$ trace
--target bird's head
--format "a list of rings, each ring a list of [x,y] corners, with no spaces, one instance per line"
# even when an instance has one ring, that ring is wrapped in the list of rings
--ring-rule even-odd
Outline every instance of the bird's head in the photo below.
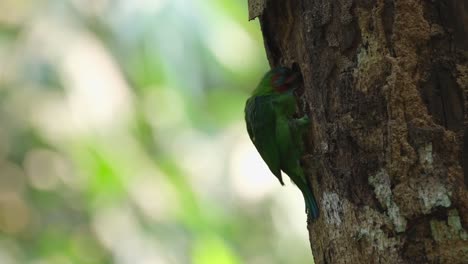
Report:
[[[300,78],[300,74],[288,68],[284,67],[276,67],[271,70],[265,74],[262,80],[257,88],[253,93],[257,95],[276,93],[281,93],[293,90],[293,89],[297,88]]]

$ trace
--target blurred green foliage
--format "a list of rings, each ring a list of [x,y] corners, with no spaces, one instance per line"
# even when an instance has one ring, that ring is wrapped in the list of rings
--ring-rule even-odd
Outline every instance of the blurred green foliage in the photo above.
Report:
[[[278,184],[269,173],[248,140],[243,125],[243,103],[267,67],[258,22],[248,22],[246,0],[2,0],[0,4],[0,201],[0,263],[66,264],[71,263],[190,263],[198,264],[275,263],[312,263],[308,245],[303,203],[298,192],[278,192]]]

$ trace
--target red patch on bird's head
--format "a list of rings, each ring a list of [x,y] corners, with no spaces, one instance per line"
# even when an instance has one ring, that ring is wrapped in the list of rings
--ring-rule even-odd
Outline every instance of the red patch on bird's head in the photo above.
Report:
[[[285,92],[293,88],[295,88],[295,83],[299,78],[299,74],[287,68],[283,67],[280,67],[273,70],[272,71],[271,81],[271,85],[276,92]]]

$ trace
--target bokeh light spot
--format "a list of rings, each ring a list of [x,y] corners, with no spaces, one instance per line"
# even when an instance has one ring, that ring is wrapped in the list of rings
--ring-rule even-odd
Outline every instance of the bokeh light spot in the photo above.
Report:
[[[35,188],[41,190],[52,190],[56,188],[60,182],[60,179],[63,175],[68,173],[67,166],[64,162],[62,156],[50,150],[44,149],[33,149],[27,153],[24,163],[25,170],[29,178],[30,184]]]
[[[210,264],[214,263],[219,264],[234,264],[241,263],[234,253],[231,250],[222,240],[216,237],[209,235],[198,239],[194,246],[193,251],[193,255],[192,259],[194,264]]]
[[[246,134],[245,136],[241,137],[235,147],[232,154],[230,163],[231,181],[235,191],[239,197],[251,202],[259,201],[265,198],[275,189],[280,186],[279,182],[272,173],[271,173],[252,143]]]
[[[30,220],[30,211],[28,206],[23,199],[19,197],[17,193],[2,193],[0,196],[0,230],[8,234],[16,234],[22,232],[27,226]]]

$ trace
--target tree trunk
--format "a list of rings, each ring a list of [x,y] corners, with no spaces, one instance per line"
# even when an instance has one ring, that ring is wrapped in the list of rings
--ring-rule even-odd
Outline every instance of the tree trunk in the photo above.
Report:
[[[268,0],[249,0],[250,18],[259,17],[269,60],[272,66],[284,65],[296,67],[303,74],[304,92],[300,96],[305,110],[313,122],[308,138],[308,155],[303,159],[321,210],[319,220],[308,224],[310,243],[316,263],[468,263],[468,196],[467,192],[468,148],[468,63],[468,2],[463,0]]]

